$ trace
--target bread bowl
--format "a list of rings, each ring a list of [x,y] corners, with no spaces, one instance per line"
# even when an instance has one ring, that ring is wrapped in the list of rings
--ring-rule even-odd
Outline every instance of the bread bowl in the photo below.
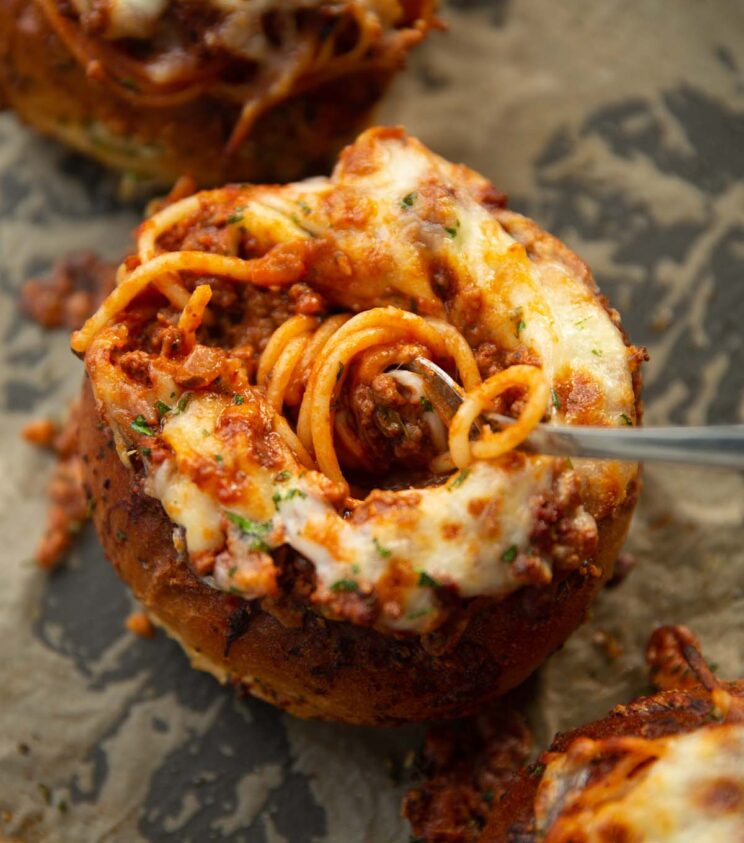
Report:
[[[107,555],[157,622],[182,643],[196,665],[296,714],[372,725],[462,716],[518,684],[570,635],[608,576],[625,536],[638,490],[637,465],[531,456],[516,447],[539,419],[601,425],[639,423],[639,364],[644,354],[626,343],[616,312],[608,308],[582,261],[534,223],[504,207],[504,197],[474,171],[444,161],[399,129],[369,129],[344,151],[332,176],[279,187],[235,186],[203,192],[166,207],[139,228],[136,253],[120,267],[117,288],[72,339],[86,366],[80,439],[96,525]],[[431,358],[465,385],[465,402],[450,421],[406,365],[417,355]],[[507,432],[482,429],[476,440],[469,439],[470,419],[482,406],[496,406],[519,419]]]
[[[744,681],[722,682],[715,677],[701,656],[699,644],[687,627],[657,628],[649,643],[647,655],[657,692],[616,707],[607,717],[558,735],[534,764],[526,764],[530,751],[530,735],[513,711],[497,711],[475,723],[460,723],[457,733],[439,731],[427,738],[426,754],[433,776],[408,794],[403,809],[414,825],[414,838],[422,843],[590,843],[627,840],[636,843],[712,843],[741,839],[744,832]]]
[[[187,173],[203,185],[217,185],[229,180],[287,180],[325,169],[340,147],[359,130],[411,48],[435,22],[433,0],[249,0],[208,0],[202,3],[173,0],[0,0],[0,100],[35,128],[116,169],[166,185]]]
[[[641,843],[711,843],[741,839],[744,834],[744,681],[725,683],[716,681],[700,656],[697,644],[685,628],[660,628],[649,645],[653,660],[679,652],[662,691],[615,708],[607,718],[556,737],[549,752],[542,755],[536,766],[523,771],[494,811],[479,843],[527,843],[538,840],[555,843],[631,840]]]

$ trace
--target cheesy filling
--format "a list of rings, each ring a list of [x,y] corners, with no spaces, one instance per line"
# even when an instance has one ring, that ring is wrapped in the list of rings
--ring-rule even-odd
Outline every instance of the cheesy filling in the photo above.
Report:
[[[539,839],[548,843],[567,843],[580,833],[581,843],[602,843],[608,840],[631,840],[635,843],[717,843],[744,839],[744,723],[703,728],[688,734],[652,740],[633,739],[637,753],[648,747],[650,760],[626,777],[603,779],[588,787],[592,766],[602,754],[602,741],[588,760],[579,762],[572,757],[571,750],[547,764],[536,799],[536,816]]]

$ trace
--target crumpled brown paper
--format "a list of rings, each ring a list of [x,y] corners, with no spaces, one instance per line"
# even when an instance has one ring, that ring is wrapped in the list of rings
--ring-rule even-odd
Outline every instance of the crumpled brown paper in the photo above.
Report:
[[[0,117],[0,308],[3,437],[0,443],[0,571],[0,840],[54,843],[108,841],[398,842],[408,839],[398,803],[420,728],[378,731],[299,721],[257,702],[241,700],[190,668],[179,650],[164,638],[138,640],[123,629],[131,601],[88,534],[66,567],[49,577],[29,562],[43,519],[48,457],[19,442],[19,430],[30,417],[61,413],[82,375],[62,333],[46,334],[19,315],[16,293],[22,281],[70,249],[92,247],[113,258],[122,253],[139,212],[116,202],[115,179],[54,145],[30,135],[7,115]],[[453,0],[444,11],[452,30],[434,35],[416,55],[379,115],[386,122],[400,122],[441,154],[479,169],[512,195],[512,203],[569,243],[592,265],[601,286],[621,312],[633,342],[647,345],[653,357],[646,371],[647,423],[735,422],[744,416],[741,267],[744,250],[744,76],[744,7],[721,0],[704,4],[504,0]],[[555,731],[596,717],[645,689],[642,646],[656,623],[685,622],[695,630],[723,677],[744,675],[744,479],[733,472],[650,465],[629,544],[639,564],[624,583],[599,598],[586,625],[539,673],[529,714],[542,746]]]

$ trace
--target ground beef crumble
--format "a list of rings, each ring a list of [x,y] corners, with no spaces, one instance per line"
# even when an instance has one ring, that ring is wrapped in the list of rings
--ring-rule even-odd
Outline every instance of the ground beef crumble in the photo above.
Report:
[[[91,509],[83,487],[82,462],[78,452],[79,406],[76,402],[71,406],[65,423],[60,426],[49,420],[31,421],[21,432],[27,442],[51,450],[56,456],[57,462],[47,487],[49,506],[45,530],[36,548],[35,557],[39,565],[46,569],[52,569],[62,561],[85,522],[91,516]]]

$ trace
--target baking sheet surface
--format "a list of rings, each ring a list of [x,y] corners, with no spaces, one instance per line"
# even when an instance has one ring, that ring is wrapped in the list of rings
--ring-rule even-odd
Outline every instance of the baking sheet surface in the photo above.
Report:
[[[299,721],[256,701],[237,699],[210,678],[192,671],[178,648],[161,634],[152,640],[137,639],[123,629],[131,601],[88,531],[65,567],[48,577],[29,560],[43,523],[50,458],[19,441],[19,430],[29,418],[62,414],[82,375],[63,332],[46,333],[19,315],[17,292],[24,278],[46,269],[63,252],[89,247],[113,258],[123,253],[139,211],[116,200],[116,180],[90,164],[21,128],[9,114],[0,118],[0,407],[3,435],[0,450],[0,840],[55,843],[107,841],[243,841],[273,843],[400,843],[409,837],[398,810],[403,786],[397,772],[420,739],[420,728],[378,731]],[[380,112],[379,120],[403,123],[441,154],[479,169],[510,195],[513,205],[565,240],[591,264],[602,288],[621,311],[633,342],[647,345],[653,358],[646,370],[647,423],[744,421],[744,38],[744,6],[727,0],[587,3],[577,0],[451,0],[445,10],[451,33],[431,36]],[[744,675],[744,480],[738,473],[651,466],[629,543],[639,566],[620,587],[602,594],[584,628],[538,673],[530,716],[541,742],[554,732],[597,716],[645,689],[641,648],[655,623],[684,622],[693,627],[723,676]],[[618,640],[622,653],[613,660],[594,641],[600,631]]]

